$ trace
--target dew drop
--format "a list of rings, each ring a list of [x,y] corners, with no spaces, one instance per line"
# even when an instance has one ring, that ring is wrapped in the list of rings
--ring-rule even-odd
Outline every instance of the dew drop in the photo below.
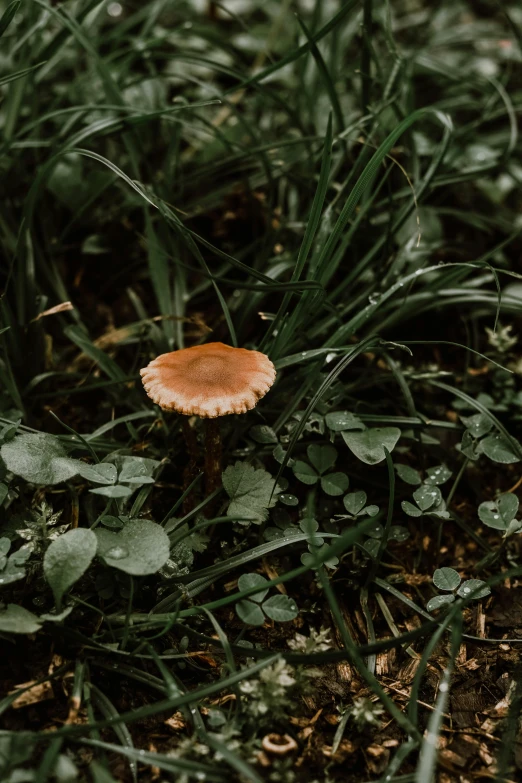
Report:
[[[297,506],[299,501],[297,497],[291,494],[290,494],[283,493],[279,495],[279,499],[283,504],[291,506]]]
[[[444,693],[448,691],[448,684],[446,683],[441,683],[440,688],[439,686],[439,691]]]
[[[118,2],[113,2],[109,4],[107,9],[107,13],[114,18],[121,16],[123,9],[122,5]]]
[[[495,519],[499,519],[499,515],[498,514],[494,514],[496,515],[493,515],[494,520]]]
[[[470,592],[470,588],[466,587],[464,587],[463,590],[464,593],[468,593]]]
[[[110,548],[106,553],[106,557],[113,559],[122,559],[128,556],[129,552],[127,548],[120,545],[115,546]]]
[[[371,305],[374,305],[378,303],[381,297],[380,298],[380,294],[373,294],[371,295],[370,295],[368,300]]]

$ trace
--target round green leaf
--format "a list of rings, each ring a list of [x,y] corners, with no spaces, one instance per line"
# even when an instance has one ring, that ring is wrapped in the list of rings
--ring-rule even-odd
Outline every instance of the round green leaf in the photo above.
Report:
[[[392,525],[390,528],[388,538],[390,540],[394,540],[398,542],[402,542],[408,539],[410,534],[407,528],[403,526],[397,525]]]
[[[485,414],[479,413],[469,417],[461,416],[460,418],[471,435],[475,438],[479,438],[491,431],[494,425],[491,417]]]
[[[259,574],[255,573],[242,574],[238,580],[238,588],[240,591],[244,591],[254,587],[264,588],[267,582],[266,578]],[[260,592],[253,594],[248,599],[258,603],[261,603],[269,591],[269,588],[260,589]]]
[[[255,441],[260,444],[277,444],[278,440],[277,436],[273,429],[266,425],[254,425],[249,431],[249,436]]]
[[[98,555],[102,557],[108,565],[135,576],[141,576],[155,573],[165,564],[169,557],[170,543],[168,536],[159,524],[146,520],[132,520],[118,534],[102,528],[95,531],[98,542]]]
[[[519,453],[517,453],[515,444],[518,444],[520,449],[522,449],[516,440],[514,444],[506,439],[503,435],[497,433],[486,436],[481,442],[481,446],[485,454],[493,461],[505,464],[512,464],[520,461]]]
[[[440,465],[428,469],[426,472],[427,474],[426,483],[434,485],[441,485],[447,481],[451,477],[452,473],[445,465]]]
[[[519,508],[519,499],[514,493],[503,493],[498,498],[497,502],[500,513],[506,521],[510,521],[515,518]]]
[[[446,605],[453,603],[455,601],[455,597],[452,593],[448,595],[439,595],[432,598],[428,601],[426,607],[427,611],[431,612],[439,609]]]
[[[28,634],[36,633],[41,627],[41,623],[38,617],[21,606],[14,604],[8,604],[6,608],[0,611],[0,631],[9,633]]]
[[[294,600],[283,594],[278,594],[273,596],[263,603],[263,609],[266,615],[271,619],[277,622],[287,622],[293,620],[298,614],[298,609]]]
[[[437,505],[441,502],[442,498],[441,492],[439,488],[435,486],[427,484],[422,484],[418,489],[414,491],[413,496],[418,506],[423,512]]]
[[[409,516],[414,517],[418,517],[422,516],[422,511],[418,507],[414,506],[411,502],[407,501],[402,501],[401,506],[402,510]]]
[[[465,598],[472,597],[473,600],[481,599],[488,596],[491,592],[490,588],[483,580],[475,579],[470,579],[462,583],[457,592],[460,597]]]
[[[411,485],[417,485],[421,484],[422,479],[420,473],[415,469],[407,465],[401,464],[395,464],[394,466],[397,473],[399,477],[403,481]]]
[[[496,503],[492,501],[485,501],[479,505],[478,512],[478,516],[483,523],[490,527],[498,530],[505,531],[509,523],[504,518],[501,514],[499,509]]]
[[[42,433],[23,433],[1,446],[0,453],[9,471],[33,484],[47,485],[60,483],[69,479],[78,474],[80,467],[83,463],[78,460],[68,458],[65,450],[58,438]]]
[[[85,572],[91,563],[96,553],[97,547],[97,539],[95,534],[91,529],[77,528],[64,533],[52,542],[46,551],[43,562],[43,568],[45,577],[52,589],[57,606],[60,607],[62,598],[67,591]]]
[[[313,485],[320,479],[313,467],[301,460],[297,460],[292,467],[294,474],[298,480],[307,485]]]
[[[259,605],[248,599],[244,599],[236,603],[236,611],[239,617],[246,625],[259,626],[263,625],[265,621],[265,617]]]
[[[110,485],[96,488],[90,490],[91,493],[111,498],[121,498],[130,496],[134,490],[130,487],[125,486],[120,484]]]
[[[101,463],[93,465],[89,465],[82,463],[78,473],[85,479],[94,483],[105,484],[113,484],[116,482],[117,472],[115,465],[108,463]]]
[[[326,426],[333,432],[340,432],[346,430],[360,430],[364,429],[364,426],[360,419],[355,415],[346,411],[339,411],[326,414],[325,419]]]
[[[334,465],[338,454],[337,449],[331,445],[324,445],[310,444],[307,449],[307,455],[310,461],[317,471],[318,473],[322,475]]]
[[[438,589],[446,591],[455,591],[461,582],[461,577],[455,569],[448,567],[443,567],[435,571],[433,575],[433,582]]]
[[[361,512],[365,505],[368,497],[364,491],[358,491],[347,494],[343,499],[343,503],[347,512],[350,514],[355,516]]]
[[[361,432],[343,432],[342,436],[348,447],[356,457],[366,464],[373,465],[385,460],[385,447],[390,452],[392,452],[400,437],[401,433],[400,429],[393,427],[387,428],[375,428],[367,429]]]
[[[321,480],[321,487],[325,493],[331,496],[340,496],[349,488],[349,479],[347,475],[341,472],[335,472],[322,477]]]

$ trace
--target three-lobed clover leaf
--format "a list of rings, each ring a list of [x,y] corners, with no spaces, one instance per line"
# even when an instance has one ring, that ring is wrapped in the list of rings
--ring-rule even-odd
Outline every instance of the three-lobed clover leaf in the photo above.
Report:
[[[444,595],[435,596],[429,600],[426,606],[428,611],[434,611],[454,602],[456,595],[462,598],[471,598],[474,600],[479,600],[488,596],[491,592],[490,588],[483,580],[471,579],[462,582],[460,575],[456,570],[450,567],[443,567],[436,570],[433,575],[433,583],[439,590],[444,591]]]
[[[284,594],[275,595],[265,600],[270,588],[265,577],[256,573],[248,573],[241,576],[238,580],[238,587],[241,592],[256,587],[260,589],[250,596],[237,602],[236,607],[236,612],[242,621],[247,625],[260,626],[264,624],[266,617],[277,622],[287,622],[297,618],[298,610],[295,601]]]
[[[371,465],[377,464],[385,460],[386,456],[385,448],[390,453],[393,451],[401,435],[401,430],[395,427],[386,427],[384,428],[371,428],[360,431],[343,431],[342,436],[346,444],[352,453],[360,460],[366,464]]]
[[[296,460],[292,467],[294,474],[298,480],[307,485],[313,485],[319,482],[324,492],[331,496],[340,496],[349,488],[349,478],[344,472],[328,472],[334,466],[338,453],[336,448],[330,445],[323,446],[316,444],[310,444],[307,449],[307,454],[310,464],[302,460]]]

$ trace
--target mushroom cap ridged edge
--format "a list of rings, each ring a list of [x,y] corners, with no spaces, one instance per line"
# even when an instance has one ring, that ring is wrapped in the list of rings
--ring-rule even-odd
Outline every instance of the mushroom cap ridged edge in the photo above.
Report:
[[[161,378],[161,370],[165,368],[165,360],[172,357],[189,359],[194,357],[193,348],[183,349],[158,356],[140,371],[145,390],[150,398],[164,410],[176,412],[186,415],[197,415],[203,418],[214,418],[231,414],[241,414],[253,409],[261,398],[265,396],[273,384],[276,374],[275,366],[266,355],[260,352],[246,349],[236,349],[220,343],[213,343],[195,347],[216,351],[226,357],[233,367],[233,362],[240,366],[234,369],[240,375],[250,377],[235,394],[226,391],[209,397],[208,390],[195,389],[189,398],[182,390],[166,385]],[[242,358],[249,358],[249,365],[255,357],[256,365],[253,371],[250,366],[245,369],[240,368]],[[237,352],[236,356],[231,356],[231,352]],[[187,356],[181,356],[186,350]]]

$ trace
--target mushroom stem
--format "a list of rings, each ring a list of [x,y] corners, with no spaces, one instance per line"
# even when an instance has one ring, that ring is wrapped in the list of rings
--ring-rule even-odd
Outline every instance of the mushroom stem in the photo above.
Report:
[[[199,460],[199,450],[196,435],[190,424],[187,416],[182,415],[182,430],[189,459],[183,471],[183,491],[185,492],[193,481],[198,472],[197,464]],[[195,499],[194,492],[190,492],[185,499],[183,505],[183,511],[186,515],[191,512],[193,508]]]
[[[205,470],[206,496],[210,495],[220,485],[222,447],[219,418],[209,418],[205,420]]]

